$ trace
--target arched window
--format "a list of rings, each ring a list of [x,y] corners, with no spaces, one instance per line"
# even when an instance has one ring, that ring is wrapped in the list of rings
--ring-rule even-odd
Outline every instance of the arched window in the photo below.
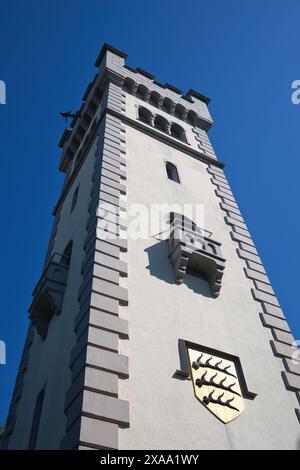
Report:
[[[177,103],[175,110],[175,116],[178,118],[183,120],[186,114],[186,110],[185,109],[182,105],[178,104]]]
[[[127,93],[132,93],[134,85],[134,81],[130,78],[129,77],[125,78],[123,86],[124,91],[129,92]]]
[[[182,127],[175,123],[173,123],[172,122],[170,131],[172,136],[173,137],[180,140],[184,142],[186,142],[186,137],[184,129]]]
[[[151,125],[152,125],[153,117],[151,112],[147,109],[143,107],[139,107],[138,111],[139,119],[145,123]]]
[[[41,417],[44,399],[45,393],[45,388],[43,388],[40,392],[37,398],[34,410],[31,429],[29,441],[28,446],[28,450],[35,450],[38,436]]]
[[[166,98],[163,100],[162,109],[162,110],[168,113],[171,113],[173,105],[173,103],[171,99],[170,98]]]
[[[69,266],[72,254],[73,242],[73,240],[70,240],[66,246],[61,256],[61,261],[60,259],[61,264],[63,264],[67,266]]]
[[[152,106],[159,107],[160,99],[160,94],[154,91],[152,92],[151,93],[149,102]]]
[[[175,182],[180,183],[179,175],[178,172],[177,168],[173,163],[169,162],[167,162],[166,165],[166,171],[168,179],[169,179]]]
[[[154,126],[155,127],[159,130],[166,133],[169,133],[169,128],[168,121],[161,116],[157,115],[156,117],[155,115]]]
[[[187,117],[187,121],[190,125],[195,126],[196,122],[197,114],[193,111],[191,109],[188,113]]]
[[[145,101],[147,96],[148,89],[143,85],[140,84],[137,89],[136,93],[136,97],[140,99]]]

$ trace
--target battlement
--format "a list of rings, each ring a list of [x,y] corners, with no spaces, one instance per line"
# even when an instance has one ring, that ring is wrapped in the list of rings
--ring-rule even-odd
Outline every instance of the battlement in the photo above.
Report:
[[[121,67],[125,70],[118,72],[125,78],[131,78],[138,84],[142,84],[149,88],[150,92],[155,91],[161,94],[161,96],[173,99],[176,104],[181,100],[184,100],[186,108],[196,110],[204,112],[205,108],[210,103],[210,98],[199,92],[192,89],[188,90],[186,94],[180,89],[169,83],[159,83],[153,74],[139,67],[134,68],[126,64],[127,54],[105,43],[100,52],[94,65],[100,69],[104,66],[109,67]]]
[[[168,89],[179,95],[184,98],[189,99],[190,101],[191,97],[204,103],[209,105],[210,98],[196,91],[191,89],[184,95],[182,90],[168,83],[163,84],[163,83],[158,82],[153,74],[139,67],[134,68],[126,64],[127,54],[113,47],[109,44],[105,43],[102,48],[96,60],[95,65],[96,67],[100,67],[103,60],[107,52],[111,53],[110,54],[110,59],[112,56],[116,56],[120,59],[119,62],[121,64],[128,70],[133,73],[138,74],[143,76],[152,82],[156,85],[164,89]]]
[[[194,128],[206,131],[210,128],[213,122],[208,110],[209,98],[193,90],[189,90],[185,95],[180,89],[168,83],[163,84],[158,82],[152,74],[139,67],[133,68],[126,63],[127,54],[107,44],[104,44],[97,58],[95,65],[99,70],[87,87],[82,98],[82,103],[77,114],[64,131],[58,145],[63,149],[59,167],[61,171],[68,172],[69,165],[78,151],[81,143],[95,119],[99,117],[103,109],[100,104],[107,82],[113,82],[121,89],[124,94],[128,93],[138,96],[142,95],[147,103],[148,101],[158,107],[184,121]],[[121,114],[126,114],[126,109],[121,109]]]

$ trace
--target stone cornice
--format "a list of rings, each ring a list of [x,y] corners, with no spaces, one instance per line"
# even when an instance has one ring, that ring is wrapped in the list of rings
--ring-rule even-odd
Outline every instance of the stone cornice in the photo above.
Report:
[[[123,77],[114,71],[108,70],[110,69],[105,69],[101,75],[98,75],[93,86],[91,86],[89,92],[86,97],[87,101],[83,103],[80,109],[81,117],[72,122],[73,126],[72,128],[68,128],[67,127],[68,131],[65,129],[60,141],[60,146],[64,145],[63,146],[63,151],[60,160],[59,166],[59,170],[65,172],[67,167],[67,153],[70,147],[71,141],[76,138],[76,135],[80,125],[81,124],[86,113],[97,91],[104,93],[107,83],[114,83],[119,85],[122,83]],[[83,138],[78,137],[78,140],[82,140]],[[91,94],[92,89],[94,93]],[[92,118],[93,120],[94,114]]]
[[[188,145],[156,129],[145,124],[140,121],[133,119],[123,114],[107,108],[106,111],[116,117],[122,120],[122,122],[142,131],[155,138],[166,143],[171,146],[205,163],[214,165],[219,168],[224,168],[225,164],[204,154],[193,149]]]
[[[175,139],[161,132],[154,128],[148,126],[137,120],[135,120],[123,114],[109,108],[105,107],[102,112],[97,125],[94,130],[90,140],[92,142],[102,120],[106,113],[118,118],[124,123],[147,134],[156,139],[167,144],[168,145],[204,163],[213,165],[216,167],[221,169],[225,167],[225,164],[191,148],[189,145]],[[53,211],[53,215],[57,214],[61,205],[64,200],[84,161],[90,148],[90,144],[84,151],[79,163],[70,175],[65,185],[57,203]]]
[[[154,92],[160,94],[162,100],[166,98],[170,99],[174,102],[174,106],[179,105],[183,107],[188,112],[193,112],[199,121],[199,126],[207,132],[211,127],[213,122],[207,109],[207,105],[210,100],[205,96],[193,90],[189,90],[186,95],[183,95],[181,90],[167,83],[163,84],[156,81],[154,76],[146,71],[138,67],[134,69],[128,66],[125,62],[127,55],[121,51],[112,47],[108,44],[104,44],[96,61],[95,65],[99,67],[99,71],[89,84],[83,96],[83,100],[80,109],[81,118],[74,118],[69,127],[68,131],[64,131],[59,144],[63,149],[59,167],[60,171],[66,171],[70,160],[72,159],[78,143],[81,139],[76,137],[77,131],[81,124],[84,123],[84,118],[88,112],[94,98],[99,92],[103,90],[108,80],[121,86],[126,78],[129,78],[135,82],[136,87],[141,84],[147,88],[149,93]],[[107,60],[105,57],[106,53],[111,53]],[[110,57],[115,55],[116,61]],[[74,149],[70,144],[75,143]],[[122,62],[117,64],[118,59]]]
[[[93,131],[93,132],[90,139],[89,138],[89,143],[86,149],[84,149],[83,153],[76,167],[70,175],[66,182],[64,186],[61,194],[53,210],[53,214],[54,216],[59,213],[58,212],[70,189],[83,164],[90,149],[93,143],[101,122],[103,118],[105,115],[105,111],[104,109],[100,117],[97,125]]]

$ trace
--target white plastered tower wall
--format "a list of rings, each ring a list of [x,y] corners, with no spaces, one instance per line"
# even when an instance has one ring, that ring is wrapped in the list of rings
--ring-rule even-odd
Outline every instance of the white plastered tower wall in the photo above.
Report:
[[[158,84],[152,75],[139,68],[133,69],[125,64],[126,54],[104,44],[96,63],[99,71],[85,93],[79,116],[65,131],[61,140],[62,154],[60,169],[66,173],[66,180],[55,210],[55,219],[42,278],[34,296],[29,333],[26,341],[6,426],[3,448],[25,449],[32,437],[33,417],[39,392],[44,388],[45,394],[34,448],[51,449],[262,449],[299,449],[299,412],[300,366],[291,360],[297,352],[293,346],[293,339],[223,171],[224,164],[217,160],[207,134],[212,122],[207,106],[209,99],[193,90],[184,95],[175,86]],[[214,297],[207,281],[187,272],[181,285],[177,283],[169,256],[168,243],[152,233],[146,238],[135,240],[125,236],[131,207],[139,203],[150,209],[153,204],[175,204],[203,204],[205,228],[221,246],[225,267],[219,295]],[[178,345],[181,340],[239,357],[249,390],[254,394],[245,398],[245,411],[233,421],[225,425],[195,398],[191,378],[178,372],[181,366]],[[53,303],[57,298],[57,279],[45,276],[54,253],[62,253],[70,240],[74,240],[72,254],[60,306],[55,309]],[[180,185],[166,177],[166,161],[176,165],[180,179]],[[184,141],[171,133],[171,123],[177,124],[184,132]],[[140,119],[139,110],[142,106],[152,115],[149,123]],[[169,126],[163,131],[155,125],[156,116],[163,117]],[[71,210],[73,194],[79,188],[77,205]],[[45,298],[53,301],[45,318]],[[107,231],[117,233],[115,237],[107,239]]]

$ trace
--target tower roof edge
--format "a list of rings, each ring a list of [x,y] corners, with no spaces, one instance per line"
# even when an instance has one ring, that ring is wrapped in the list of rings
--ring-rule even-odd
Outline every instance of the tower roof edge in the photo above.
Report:
[[[186,95],[187,97],[191,96],[197,99],[198,99],[203,102],[207,105],[210,103],[211,99],[205,95],[202,94],[192,89],[190,89],[187,93]]]
[[[106,52],[109,51],[125,59],[126,59],[128,55],[120,50],[114,47],[107,43],[104,43],[96,60],[94,65],[97,67],[99,66]]]

